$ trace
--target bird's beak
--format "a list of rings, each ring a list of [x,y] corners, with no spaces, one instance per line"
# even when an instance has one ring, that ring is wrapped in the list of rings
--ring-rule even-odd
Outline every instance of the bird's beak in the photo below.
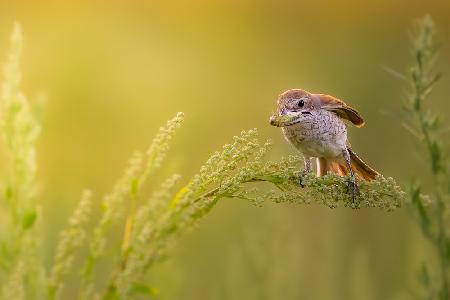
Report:
[[[271,125],[278,127],[284,127],[293,125],[299,123],[301,120],[301,113],[295,112],[289,112],[281,116],[279,115],[272,115],[269,120]]]

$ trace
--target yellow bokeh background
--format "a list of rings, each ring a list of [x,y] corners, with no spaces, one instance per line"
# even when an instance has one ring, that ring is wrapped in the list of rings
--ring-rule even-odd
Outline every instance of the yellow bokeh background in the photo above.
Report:
[[[93,189],[98,204],[120,174],[132,151],[145,149],[160,125],[179,111],[185,112],[186,121],[174,140],[162,175],[178,171],[186,181],[196,172],[208,156],[242,130],[257,127],[262,138],[271,138],[274,142],[271,158],[276,159],[296,152],[283,139],[279,130],[267,124],[278,94],[291,87],[335,95],[359,110],[367,122],[363,129],[349,128],[350,140],[356,152],[383,174],[397,179],[399,183],[406,184],[412,177],[427,181],[427,166],[420,147],[402,126],[404,117],[401,107],[408,83],[392,75],[388,70],[407,74],[411,60],[411,36],[413,21],[427,13],[432,15],[438,27],[439,40],[442,44],[437,68],[445,74],[427,105],[449,118],[450,72],[450,1],[418,1],[180,1],[0,1],[0,58],[6,59],[13,21],[21,22],[26,41],[22,60],[23,88],[32,101],[45,93],[47,100],[43,105],[43,131],[38,146],[38,182],[44,217],[45,256],[51,260],[58,229],[65,224],[83,188]],[[160,299],[406,299],[419,290],[417,274],[423,261],[433,264],[434,254],[405,208],[389,213],[373,210],[331,210],[325,207],[265,204],[261,209],[240,200],[223,200],[201,223],[199,227],[184,236],[170,254],[170,260],[157,266],[150,274],[152,284],[160,290]]]

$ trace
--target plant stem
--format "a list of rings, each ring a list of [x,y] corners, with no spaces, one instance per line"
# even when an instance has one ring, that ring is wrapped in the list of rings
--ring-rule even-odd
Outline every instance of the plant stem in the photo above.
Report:
[[[434,199],[434,205],[428,206],[424,204],[420,192],[420,188],[415,189],[417,193],[412,194],[413,199],[412,204],[418,215],[423,234],[429,239],[436,250],[438,257],[440,272],[440,284],[437,295],[439,299],[446,300],[450,297],[450,286],[448,274],[449,264],[449,243],[447,235],[447,227],[445,221],[445,217],[447,213],[447,204],[448,194],[444,192],[446,188],[443,180],[449,174],[446,174],[446,163],[443,159],[441,153],[441,146],[434,135],[434,130],[437,128],[436,117],[432,118],[425,112],[423,105],[433,86],[440,77],[440,72],[430,78],[428,73],[431,68],[434,51],[434,45],[433,41],[434,33],[434,27],[432,19],[428,16],[425,16],[420,24],[418,35],[414,47],[415,63],[412,69],[412,78],[413,92],[409,102],[409,106],[412,116],[416,123],[421,135],[420,141],[424,144],[429,162],[433,185],[435,190],[431,197]],[[425,283],[431,299],[435,298],[435,293],[432,287]]]

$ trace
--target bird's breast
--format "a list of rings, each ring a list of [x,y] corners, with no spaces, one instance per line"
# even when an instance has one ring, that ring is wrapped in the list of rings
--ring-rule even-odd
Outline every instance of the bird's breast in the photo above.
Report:
[[[315,157],[335,157],[341,154],[343,147],[346,147],[347,139],[347,134],[346,127],[343,121],[336,115],[334,113],[323,110],[311,111],[311,115],[306,115],[302,121],[294,125],[282,128],[284,134],[287,140],[305,155]]]

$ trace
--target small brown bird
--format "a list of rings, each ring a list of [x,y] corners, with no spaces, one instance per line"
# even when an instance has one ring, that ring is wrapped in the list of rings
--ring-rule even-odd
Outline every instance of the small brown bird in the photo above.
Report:
[[[347,128],[343,120],[347,120],[359,127],[364,126],[364,121],[357,111],[335,97],[323,94],[313,94],[300,89],[291,89],[281,94],[277,100],[278,115],[273,115],[270,119],[270,125],[281,127],[284,135],[289,142],[304,155],[304,169],[302,175],[312,171],[311,158],[316,158],[317,164],[317,176],[321,176],[329,172],[335,173],[342,176],[350,174],[351,178],[349,185],[353,198],[360,193],[355,178],[355,174],[363,180],[374,180],[379,173],[367,165],[353,152],[347,139]]]

